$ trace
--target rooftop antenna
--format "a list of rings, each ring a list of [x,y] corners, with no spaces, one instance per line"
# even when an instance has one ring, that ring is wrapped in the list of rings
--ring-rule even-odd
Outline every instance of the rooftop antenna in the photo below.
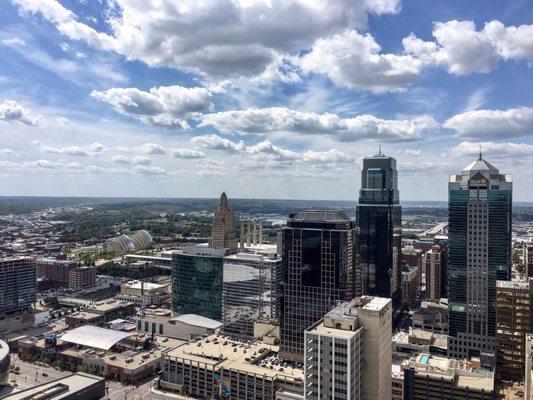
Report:
[[[482,156],[481,143],[479,146],[479,159],[477,160],[481,161],[482,160]]]
[[[379,144],[379,151],[378,155],[381,156],[382,156],[381,144]]]

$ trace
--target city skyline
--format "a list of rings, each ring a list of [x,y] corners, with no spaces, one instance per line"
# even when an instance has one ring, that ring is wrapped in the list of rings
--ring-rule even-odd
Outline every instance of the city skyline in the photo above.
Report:
[[[398,160],[399,186],[404,200],[447,200],[447,178],[475,158],[480,146],[486,158],[514,176],[514,198],[519,201],[531,200],[532,157],[533,110],[530,95],[533,48],[527,38],[533,34],[532,11],[526,2],[419,2],[392,0],[376,2],[316,2],[311,5],[303,1],[273,2],[184,3],[181,9],[168,0],[142,7],[128,0],[92,3],[61,0],[10,0],[0,5],[0,131],[4,135],[0,151],[0,181],[5,195],[177,197],[216,197],[224,190],[236,198],[315,199],[352,200],[359,187],[363,157],[378,153],[378,147]],[[160,11],[165,11],[173,29],[167,30]]]

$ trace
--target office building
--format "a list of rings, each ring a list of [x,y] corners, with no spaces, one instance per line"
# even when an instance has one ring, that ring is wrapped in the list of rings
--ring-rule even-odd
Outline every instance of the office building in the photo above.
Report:
[[[525,254],[526,274],[525,273],[527,279],[533,277],[533,242],[532,244],[531,242],[526,244]]]
[[[403,372],[399,364],[392,364],[392,369],[391,384],[392,388],[391,393],[391,400],[404,400],[404,395],[403,397],[404,389],[404,377]]]
[[[28,257],[11,257],[0,259],[0,320],[13,313],[29,310],[36,301],[36,297],[37,283],[35,259]]]
[[[440,298],[445,296],[446,276],[446,267],[445,263],[446,261],[444,249],[439,245],[434,245],[430,250],[426,252],[425,269],[425,276],[426,298],[431,301],[438,301]]]
[[[421,279],[420,266],[403,266],[402,269],[402,278],[401,285],[403,301],[408,304],[410,304],[420,297]]]
[[[525,340],[525,363],[524,392],[524,396],[526,400],[533,400],[533,333],[527,333]]]
[[[78,266],[78,262],[74,260],[59,259],[52,257],[45,257],[36,260],[37,274],[38,278],[44,278],[55,283],[59,286],[64,287],[69,287],[69,281],[70,271],[74,270]]]
[[[460,359],[480,356],[481,353],[495,353],[496,347],[496,280],[510,280],[511,264],[512,182],[511,176],[502,174],[492,165],[483,159],[480,153],[479,158],[466,167],[461,173],[450,176],[449,185],[448,295],[449,307],[449,333],[450,339],[449,356]]]
[[[80,266],[73,269],[69,272],[69,278],[68,287],[74,289],[79,290],[87,288],[95,285],[96,277],[96,269],[91,266]]]
[[[275,252],[262,253],[261,248],[267,246],[275,250],[276,246],[262,245],[264,246],[254,246],[257,250],[250,248],[246,253],[242,252],[224,257],[223,276],[222,309],[224,328],[224,332],[228,334],[252,338],[254,334],[254,322],[261,322],[272,323],[278,325],[281,308],[282,260]]]
[[[161,371],[160,387],[189,397],[207,399],[215,398],[226,399],[303,400],[303,370],[294,366],[283,362],[278,355],[278,347],[274,345],[269,345],[260,341],[244,342],[233,340],[218,334],[214,334],[185,344],[164,353]]]
[[[397,180],[396,159],[384,155],[380,152],[377,156],[364,158],[361,179],[361,187],[357,209],[357,225],[360,231],[359,243],[361,268],[362,290],[363,294],[375,296],[392,298],[394,307],[399,306],[402,300],[401,289],[401,210]]]
[[[215,212],[212,228],[211,242],[210,245],[214,248],[226,248],[230,254],[237,252],[238,248],[238,243],[235,228],[235,223],[234,212],[228,205],[227,193],[223,192],[220,197],[218,209]]]
[[[304,331],[318,321],[340,301],[346,301],[354,297],[355,285],[354,267],[356,260],[354,250],[357,240],[357,231],[353,223],[342,211],[302,211],[291,215],[282,231],[283,238],[282,251],[284,281],[280,355],[285,358],[296,361],[303,361],[304,349]]]
[[[464,361],[421,353],[413,355],[409,360],[402,362],[404,377],[404,400],[495,400],[500,398],[494,384],[494,376],[493,371],[481,367],[477,361]]]
[[[175,315],[188,314],[194,314],[220,321],[222,317],[223,259],[226,253],[226,248],[214,248],[199,246],[188,246],[173,253],[172,280],[172,310]]]
[[[392,391],[391,380],[391,352],[392,306],[391,299],[363,296],[341,304],[326,314],[324,318],[305,331],[305,398],[309,400],[332,399],[341,399],[390,400]]]
[[[526,282],[502,281],[497,281],[496,290],[496,331],[497,353],[497,375],[500,379],[512,381],[522,381],[524,377],[524,363],[526,352],[526,334],[533,331],[532,305],[533,295],[533,278]]]

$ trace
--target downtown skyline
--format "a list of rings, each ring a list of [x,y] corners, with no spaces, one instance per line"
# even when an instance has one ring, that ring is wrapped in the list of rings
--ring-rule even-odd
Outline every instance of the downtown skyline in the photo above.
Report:
[[[533,178],[533,116],[531,66],[533,59],[533,12],[526,2],[422,2],[389,0],[359,2],[354,6],[350,2],[260,1],[180,2],[181,8],[169,0],[157,3],[121,0],[99,2],[43,0],[9,0],[0,5],[0,179],[3,195],[216,197],[224,189],[234,198],[285,198],[351,200],[357,198],[363,157],[376,154],[379,146],[398,161],[398,185],[404,200],[446,200],[448,176],[476,158],[480,147],[486,159],[513,175],[515,201],[530,201],[533,193],[527,182]]]

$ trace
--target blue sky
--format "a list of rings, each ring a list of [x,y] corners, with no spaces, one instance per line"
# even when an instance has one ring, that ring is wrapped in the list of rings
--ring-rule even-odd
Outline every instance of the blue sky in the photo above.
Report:
[[[3,195],[215,197],[224,189],[231,197],[326,199],[355,199],[359,188],[362,157],[376,153],[379,145],[398,160],[401,199],[410,200],[446,200],[448,176],[471,162],[481,146],[485,157],[504,172],[513,174],[516,200],[532,201],[533,155],[532,65],[533,61],[533,8],[525,1],[485,1],[315,0],[218,0],[7,0],[0,3],[0,179]]]

